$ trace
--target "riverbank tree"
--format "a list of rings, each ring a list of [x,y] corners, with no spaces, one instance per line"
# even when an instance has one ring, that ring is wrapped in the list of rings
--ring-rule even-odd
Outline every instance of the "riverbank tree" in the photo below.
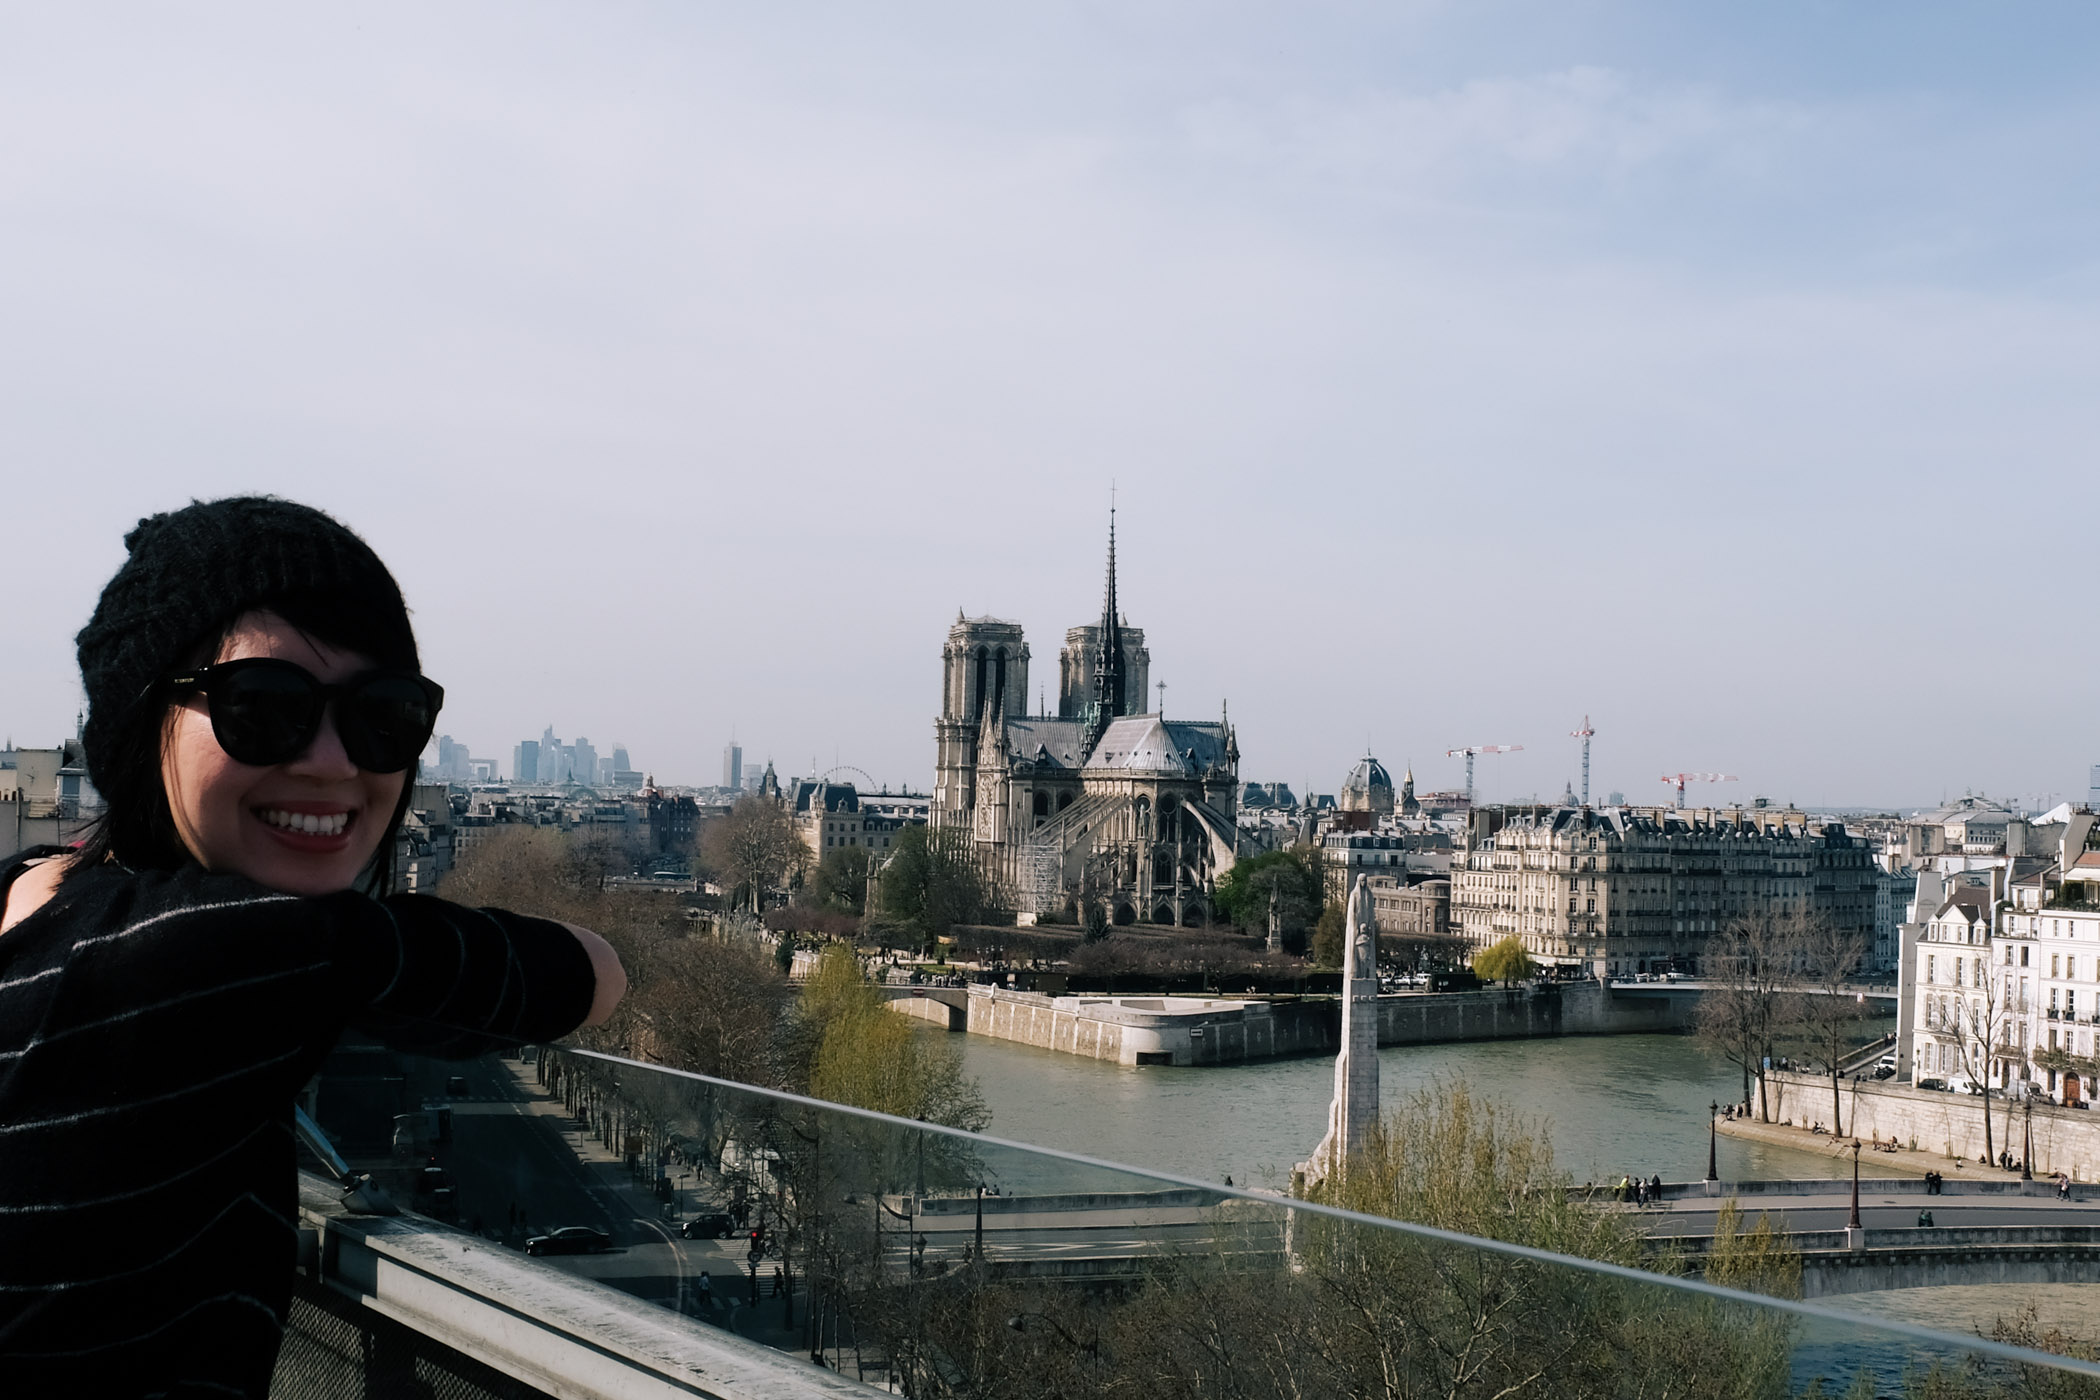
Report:
[[[1535,966],[1520,938],[1511,935],[1481,951],[1473,960],[1473,971],[1484,981],[1512,985],[1531,976]]]

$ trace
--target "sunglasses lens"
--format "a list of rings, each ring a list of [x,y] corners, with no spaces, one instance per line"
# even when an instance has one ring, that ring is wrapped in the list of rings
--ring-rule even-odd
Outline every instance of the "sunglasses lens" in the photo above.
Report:
[[[209,689],[210,714],[215,735],[226,753],[240,763],[263,766],[285,762],[301,753],[312,740],[321,702],[313,680],[291,668],[255,667],[234,671],[216,679]]]
[[[428,742],[437,715],[429,690],[416,678],[404,675],[372,676],[357,687],[342,709],[341,726],[346,752],[359,767],[371,772],[388,773],[411,767]]]

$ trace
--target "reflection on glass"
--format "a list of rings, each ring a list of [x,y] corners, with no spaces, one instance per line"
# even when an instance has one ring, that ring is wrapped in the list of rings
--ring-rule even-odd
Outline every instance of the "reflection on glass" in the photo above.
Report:
[[[1322,1205],[1147,1173],[574,1050],[551,1048],[463,1064],[396,1057],[323,1082],[314,1111],[351,1160],[410,1207],[692,1319],[911,1396],[1480,1396],[1751,1396],[2100,1394],[2100,1383],[2061,1368],[2076,1364],[1975,1339],[1888,1326],[1813,1305],[1769,1302],[1642,1270],[1690,1271],[1631,1230],[1598,1224],[1599,1203],[1580,1199],[1527,1208],[1527,1237],[1496,1245],[1351,1213],[1398,1199],[1366,1168]],[[1784,1291],[1800,1266],[1750,1253],[1716,1278]],[[1527,1242],[1591,1254],[1583,1265]]]

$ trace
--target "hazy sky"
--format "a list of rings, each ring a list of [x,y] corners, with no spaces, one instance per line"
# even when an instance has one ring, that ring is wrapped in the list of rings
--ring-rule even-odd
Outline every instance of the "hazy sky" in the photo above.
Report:
[[[0,610],[0,731],[40,744],[68,731],[79,695],[71,642],[138,515],[195,497],[264,489],[330,508],[377,545],[404,583],[456,739],[499,758],[550,723],[674,781],[714,781],[729,733],[789,774],[850,762],[891,783],[929,783],[942,637],[959,608],[1022,621],[1051,699],[1062,629],[1098,614],[1110,482],[1121,500],[1122,596],[1175,713],[1237,720],[1246,777],[1333,789],[1365,743],[1431,788],[1460,782],[1459,744],[1525,744],[1480,766],[1484,796],[1554,795],[1577,771],[1577,723],[1596,723],[1595,789],[1660,800],[1666,770],[1727,770],[1731,797],[1918,805],[1952,792],[2079,795],[2100,750],[2100,655],[2091,612],[2100,517],[2100,10],[2090,5],[1471,3],[703,4],[240,5],[0,6],[0,389],[9,606]]]

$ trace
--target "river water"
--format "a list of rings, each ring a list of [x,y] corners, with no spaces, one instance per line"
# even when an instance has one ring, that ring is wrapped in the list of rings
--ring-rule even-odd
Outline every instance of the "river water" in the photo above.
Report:
[[[980,1036],[953,1037],[993,1110],[992,1134],[1162,1171],[1246,1185],[1284,1185],[1292,1166],[1308,1157],[1324,1133],[1335,1073],[1332,1057],[1307,1057],[1203,1068],[1125,1067]],[[1682,1035],[1627,1035],[1397,1047],[1380,1051],[1382,1097],[1389,1104],[1411,1089],[1438,1081],[1463,1081],[1475,1093],[1546,1127],[1559,1165],[1577,1184],[1635,1174],[1682,1182],[1706,1177],[1710,1103],[1740,1096],[1741,1072]],[[1838,1177],[1850,1171],[1850,1159],[1722,1138],[1717,1148],[1722,1179]],[[1868,1160],[1863,1175],[1894,1174]]]
[[[1141,1167],[1241,1185],[1283,1186],[1292,1165],[1309,1156],[1323,1134],[1333,1087],[1333,1059],[1314,1057],[1201,1068],[1129,1068],[979,1036],[952,1036],[992,1108],[991,1134]],[[1740,1071],[1682,1035],[1629,1035],[1387,1048],[1380,1052],[1382,1096],[1389,1104],[1409,1089],[1438,1081],[1463,1081],[1477,1094],[1545,1127],[1561,1169],[1579,1184],[1637,1172],[1675,1182],[1705,1178],[1709,1103],[1734,1099],[1741,1091]],[[2100,1285],[1998,1286],[1902,1290],[1835,1297],[1827,1304],[1841,1311],[1908,1321],[1963,1335],[1988,1334],[1994,1321],[2033,1304],[2043,1325],[2060,1325],[2084,1337],[2100,1333]],[[1861,1367],[1895,1389],[1904,1371],[1958,1356],[1875,1334],[1851,1337],[1811,1326],[1796,1357],[1797,1385],[1822,1374],[1840,1390]],[[1722,1138],[1717,1145],[1722,1180],[1843,1176],[1850,1158]],[[1006,1190],[1080,1189],[1052,1164],[1007,1160],[1003,1176]],[[1862,1175],[1898,1175],[1880,1164],[1862,1161]],[[1893,1029],[1889,1018],[1868,1025],[1869,1035]]]

